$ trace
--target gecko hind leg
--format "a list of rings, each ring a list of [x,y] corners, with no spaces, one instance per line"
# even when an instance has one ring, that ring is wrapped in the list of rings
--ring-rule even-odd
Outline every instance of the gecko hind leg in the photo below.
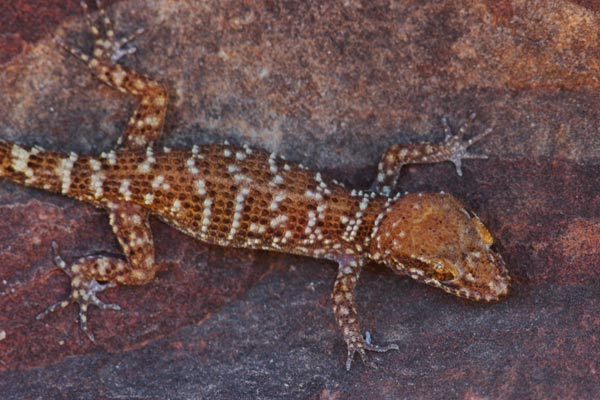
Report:
[[[94,47],[90,55],[75,47],[66,44],[60,39],[55,40],[61,47],[78,59],[84,62],[96,77],[105,84],[121,92],[137,97],[139,101],[136,109],[129,120],[125,132],[119,139],[118,143],[122,148],[131,149],[143,149],[157,140],[162,134],[167,107],[168,99],[165,88],[159,83],[149,77],[128,69],[117,63],[119,59],[128,54],[135,52],[136,48],[130,45],[131,41],[142,33],[144,29],[138,29],[133,33],[122,38],[117,38],[111,20],[107,15],[100,0],[95,0],[102,26],[98,25],[90,14],[89,6],[86,1],[81,1],[81,5],[87,18],[90,30],[94,38]]]
[[[153,278],[157,269],[154,257],[154,246],[147,211],[135,204],[115,202],[109,202],[106,206],[109,216],[109,222],[116,237],[125,255],[125,260],[120,258],[94,255],[81,258],[68,267],[58,253],[57,246],[53,244],[55,264],[68,275],[71,281],[71,292],[67,298],[48,307],[35,318],[40,319],[53,312],[73,304],[79,304],[80,327],[93,342],[94,338],[87,325],[87,312],[90,305],[105,309],[120,310],[119,306],[115,304],[106,304],[96,297],[97,293],[117,285],[142,285],[150,282]]]
[[[376,365],[368,360],[366,351],[381,352],[386,352],[392,350],[398,350],[399,348],[396,344],[392,344],[385,346],[379,346],[372,343],[370,333],[366,332],[365,337],[361,334],[358,317],[358,313],[354,301],[353,294],[360,272],[363,263],[359,261],[345,261],[339,263],[339,271],[334,286],[332,294],[334,314],[338,325],[342,330],[347,347],[347,353],[346,368],[349,372],[356,352],[360,355],[362,362],[369,367],[376,367]]]
[[[102,302],[96,295],[97,293],[116,286],[116,283],[112,282],[103,284],[95,280],[86,279],[84,270],[94,268],[94,264],[104,264],[125,262],[117,259],[111,259],[107,257],[88,257],[80,259],[69,267],[59,254],[57,243],[52,241],[52,249],[54,256],[54,261],[55,265],[71,278],[71,291],[68,298],[49,306],[43,311],[36,315],[36,319],[40,320],[49,314],[73,304],[79,304],[79,316],[80,326],[82,330],[93,343],[95,340],[94,335],[89,329],[87,325],[88,318],[87,313],[89,306],[93,305],[102,309],[119,310],[122,308],[117,304],[111,304]]]
[[[478,142],[492,132],[491,127],[467,140],[464,139],[469,128],[476,115],[472,113],[467,121],[459,127],[457,134],[453,134],[447,118],[442,118],[445,137],[443,142],[434,144],[429,142],[419,143],[395,144],[389,147],[384,153],[378,166],[378,174],[372,189],[381,194],[388,195],[396,185],[402,167],[409,164],[428,163],[436,163],[450,161],[454,164],[458,175],[462,177],[462,160],[469,159],[486,159],[487,155],[469,152],[469,147]]]

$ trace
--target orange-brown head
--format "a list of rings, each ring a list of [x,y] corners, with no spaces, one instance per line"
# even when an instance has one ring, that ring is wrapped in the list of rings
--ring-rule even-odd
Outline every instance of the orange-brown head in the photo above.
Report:
[[[497,300],[508,293],[510,278],[500,255],[491,249],[493,238],[488,230],[474,213],[467,211],[461,202],[449,194],[437,193],[421,193],[405,195],[396,200],[390,207],[383,218],[375,235],[372,239],[369,253],[373,259],[383,263],[399,274],[406,274],[417,280],[440,288],[449,293],[468,299],[490,301]]]

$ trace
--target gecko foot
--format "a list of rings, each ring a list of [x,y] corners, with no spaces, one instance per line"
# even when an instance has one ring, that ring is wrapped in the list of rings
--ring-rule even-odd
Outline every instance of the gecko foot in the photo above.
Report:
[[[381,352],[386,352],[392,350],[399,350],[398,345],[392,344],[385,346],[381,346],[375,345],[371,343],[371,336],[369,331],[367,331],[364,338],[362,337],[358,340],[354,342],[347,342],[348,350],[348,355],[346,363],[346,367],[347,371],[350,371],[353,359],[355,354],[358,353],[360,356],[363,363],[367,366],[373,368],[377,368],[376,364],[368,360],[367,356],[366,351]]]
[[[79,305],[79,315],[80,327],[93,343],[95,340],[94,336],[87,326],[87,311],[89,306],[93,305],[102,309],[121,310],[120,306],[116,304],[108,304],[103,302],[97,298],[96,294],[106,289],[117,285],[113,283],[102,284],[92,279],[87,278],[82,271],[82,264],[76,263],[69,268],[58,252],[58,245],[53,241],[52,246],[55,265],[71,278],[71,291],[69,297],[64,300],[48,306],[45,310],[36,315],[36,319],[39,320],[51,313],[75,303]]]
[[[66,44],[61,39],[56,39],[57,44],[83,62],[88,63],[92,60],[107,61],[111,63],[115,63],[124,56],[134,53],[138,49],[130,44],[132,41],[144,32],[144,28],[140,28],[131,34],[118,39],[115,34],[112,22],[105,12],[102,2],[98,0],[95,1],[99,16],[102,23],[102,29],[96,24],[90,14],[89,6],[85,0],[81,0],[80,3],[86,16],[90,30],[94,38],[94,47],[92,51],[92,57],[79,49]]]
[[[442,118],[442,122],[444,125],[445,141],[440,145],[444,147],[444,151],[447,155],[447,159],[454,164],[458,175],[462,177],[462,159],[487,159],[487,155],[469,152],[468,148],[492,132],[490,127],[483,132],[474,136],[468,140],[464,140],[465,135],[469,127],[477,115],[473,112],[469,117],[468,121],[463,124],[459,129],[457,134],[454,135],[446,117]]]

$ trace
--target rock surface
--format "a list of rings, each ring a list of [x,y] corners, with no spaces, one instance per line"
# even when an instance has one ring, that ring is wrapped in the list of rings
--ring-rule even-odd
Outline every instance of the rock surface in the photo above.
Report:
[[[474,130],[492,127],[496,133],[476,146],[491,159],[467,161],[460,179],[449,164],[407,167],[400,180],[404,191],[448,191],[468,203],[493,232],[515,282],[507,300],[494,304],[470,303],[397,276],[373,264],[362,274],[357,297],[364,325],[380,343],[397,342],[401,351],[375,356],[379,369],[368,369],[357,360],[348,374],[343,367],[346,350],[333,318],[329,297],[336,266],[323,260],[208,246],[153,220],[158,260],[164,267],[155,281],[144,287],[125,287],[103,293],[102,298],[125,308],[120,312],[92,310],[90,325],[98,340],[91,344],[76,325],[77,311],[72,307],[38,322],[35,313],[66,295],[67,277],[52,272],[51,242],[56,239],[66,260],[100,251],[120,253],[103,211],[57,196],[0,182],[0,391],[4,398],[396,398],[590,398],[600,394],[600,119],[599,57],[600,6],[591,0],[365,1],[228,1],[122,0],[107,4],[120,32],[130,33],[141,26],[147,30],[136,42],[139,51],[122,62],[167,84],[171,100],[164,143],[173,147],[227,140],[277,152],[358,188],[368,188],[381,152],[391,143],[442,139],[440,116],[448,116],[455,127],[472,112],[479,114]],[[55,36],[89,49],[90,42],[77,1],[31,0],[0,5],[0,138],[26,144],[93,154],[110,148],[123,130],[134,102],[93,80],[82,65],[60,51],[52,40]]]

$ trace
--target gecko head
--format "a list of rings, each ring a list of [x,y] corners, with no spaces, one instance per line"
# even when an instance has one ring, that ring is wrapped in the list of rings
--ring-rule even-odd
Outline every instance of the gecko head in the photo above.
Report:
[[[457,296],[474,300],[495,301],[508,293],[510,278],[500,255],[491,249],[493,238],[488,230],[474,213],[467,211],[462,203],[451,195],[442,193],[420,193],[406,195],[396,200],[387,210],[371,243],[370,254],[375,261],[382,262],[399,274],[408,275],[417,280],[432,285]]]

